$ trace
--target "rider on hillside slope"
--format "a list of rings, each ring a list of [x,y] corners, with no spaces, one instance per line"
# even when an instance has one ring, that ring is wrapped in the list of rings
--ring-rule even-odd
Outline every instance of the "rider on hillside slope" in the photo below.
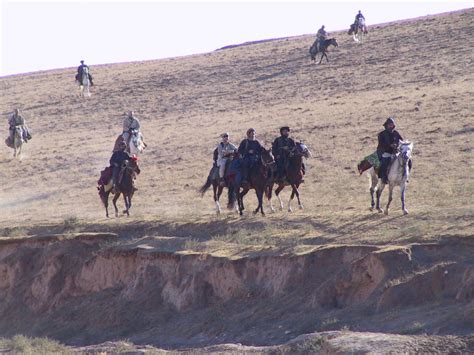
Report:
[[[395,122],[393,118],[389,117],[383,125],[385,129],[378,134],[378,143],[377,152],[380,162],[379,176],[384,184],[388,184],[388,169],[391,162],[392,157],[396,152],[399,146],[399,142],[403,140],[402,136],[395,129]]]
[[[25,118],[20,114],[20,109],[16,108],[13,113],[8,119],[9,127],[9,135],[8,139],[12,144],[15,130],[16,127],[20,127],[22,129],[23,139],[25,142],[29,142],[27,141],[32,138],[29,132],[29,130],[26,124]]]
[[[326,32],[325,27],[323,24],[322,26],[318,31],[316,35],[317,47],[317,51],[320,52],[320,49],[322,44],[324,40],[326,40],[329,35],[327,31]]]

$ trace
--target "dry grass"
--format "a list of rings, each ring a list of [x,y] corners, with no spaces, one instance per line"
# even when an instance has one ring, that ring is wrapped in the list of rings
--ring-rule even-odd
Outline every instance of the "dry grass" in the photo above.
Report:
[[[473,91],[474,75],[468,68],[472,59],[474,10],[372,29],[366,44],[358,45],[343,33],[336,34],[341,47],[330,54],[331,63],[318,66],[311,63],[306,52],[313,38],[306,36],[246,46],[201,55],[147,62],[97,66],[92,68],[97,84],[90,100],[79,100],[74,82],[74,70],[60,70],[0,78],[0,113],[5,114],[20,104],[35,136],[26,146],[24,160],[20,162],[10,160],[11,151],[5,146],[0,150],[2,228],[33,228],[39,225],[62,225],[66,228],[125,229],[127,225],[143,224],[146,231],[169,236],[181,236],[200,241],[211,240],[232,244],[289,245],[335,243],[365,243],[384,244],[436,240],[451,236],[468,236],[474,233],[473,215]],[[295,138],[304,139],[315,155],[307,162],[308,174],[301,190],[305,211],[278,212],[265,218],[248,215],[241,219],[233,214],[215,217],[211,195],[200,198],[197,191],[207,176],[213,148],[221,131],[230,131],[234,142],[239,142],[248,126],[256,127],[258,138],[268,147],[282,124],[290,124]],[[407,195],[409,216],[402,218],[398,194],[388,217],[369,212],[368,178],[358,176],[355,167],[359,159],[374,150],[376,135],[387,115],[395,115],[401,135],[414,141],[414,168]],[[107,164],[115,137],[121,130],[121,112],[133,108],[141,120],[149,150],[144,153],[131,217],[106,220],[95,187],[99,171]],[[256,206],[255,198],[251,196],[245,200],[249,211]],[[290,192],[283,191],[284,200]]]

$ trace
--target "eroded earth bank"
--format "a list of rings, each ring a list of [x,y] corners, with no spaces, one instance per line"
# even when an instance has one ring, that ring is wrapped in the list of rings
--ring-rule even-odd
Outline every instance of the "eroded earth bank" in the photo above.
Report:
[[[451,238],[444,242],[383,247],[366,245],[328,245],[316,247],[301,247],[283,255],[267,250],[240,251],[229,258],[205,252],[195,253],[170,249],[174,239],[169,237],[145,237],[121,243],[115,233],[82,233],[77,234],[2,239],[0,246],[0,333],[7,337],[19,334],[53,338],[72,346],[82,346],[126,339],[136,344],[149,344],[165,349],[181,349],[234,343],[265,350],[293,341],[306,341],[303,335],[313,333],[311,339],[319,339],[316,345],[333,351],[347,340],[354,351],[356,342],[371,332],[395,334],[372,334],[372,341],[361,341],[363,349],[378,340],[386,345],[391,342],[412,344],[406,349],[416,349],[413,335],[422,335],[427,349],[443,351],[474,351],[474,243],[471,238]]]

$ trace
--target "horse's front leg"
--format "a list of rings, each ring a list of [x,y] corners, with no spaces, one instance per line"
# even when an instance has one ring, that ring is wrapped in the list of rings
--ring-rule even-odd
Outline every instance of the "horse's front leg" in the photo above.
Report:
[[[389,194],[388,201],[386,206],[385,215],[388,215],[389,211],[389,207],[392,201],[393,195],[393,191],[394,185],[390,183],[389,186]]]
[[[295,193],[297,198],[298,204],[299,209],[303,209],[304,208],[301,202],[300,198],[299,189],[298,191],[299,185],[300,184],[295,184]]]
[[[254,214],[258,213],[258,211],[261,211],[262,216],[266,216],[265,215],[263,208],[263,188],[261,189],[256,189],[256,193],[258,201],[258,205],[256,211],[255,209]]]
[[[283,202],[280,197],[279,195],[282,190],[283,190],[284,186],[283,184],[279,184],[277,189],[275,190],[275,194],[277,197],[279,201],[280,209],[281,210],[283,210]]]
[[[120,192],[116,192],[118,193],[115,193],[112,201],[114,206],[115,212],[115,216],[118,217],[119,217],[118,210],[116,203],[118,199],[119,198],[121,193]]]
[[[216,213],[219,214],[221,213],[221,207],[219,201],[220,196],[222,192],[222,187],[219,186],[219,187],[215,184],[213,184],[213,190],[215,205],[216,209]]]
[[[376,195],[376,208],[378,212],[383,212],[383,210],[384,209],[380,208],[380,198],[385,187],[385,184],[381,182],[380,183],[377,190]]]
[[[275,210],[272,204],[272,197],[273,187],[273,183],[269,185],[266,190],[267,200],[268,198],[269,209],[272,211],[270,212],[275,212]]]
[[[407,215],[408,213],[408,211],[405,206],[405,196],[406,188],[406,184],[405,182],[401,185],[400,190],[401,188],[401,198],[402,208],[404,215]]]
[[[239,192],[239,209],[240,215],[243,215],[244,207],[243,199],[246,194],[247,194],[249,190],[248,188],[244,188],[240,194]]]
[[[321,56],[320,60],[318,64],[321,64],[322,61],[324,56],[324,51],[321,55]]]
[[[130,211],[131,203],[131,196],[127,194],[123,194],[125,204],[125,208],[127,208],[122,212],[128,216],[130,216],[129,209]]]

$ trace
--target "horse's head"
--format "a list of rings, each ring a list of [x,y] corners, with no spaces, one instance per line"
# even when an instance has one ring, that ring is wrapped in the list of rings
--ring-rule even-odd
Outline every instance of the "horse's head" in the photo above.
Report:
[[[126,168],[130,173],[140,174],[140,170],[138,164],[138,157],[135,155],[133,155],[130,159],[125,161],[124,163],[126,167]]]
[[[261,161],[264,166],[267,166],[273,163],[274,163],[274,158],[272,153],[270,149],[268,150],[262,147],[261,154]]]
[[[338,47],[338,43],[336,39],[337,38],[332,38],[328,41],[330,41],[330,44],[335,45],[333,46]]]
[[[411,157],[412,152],[413,148],[413,143],[408,141],[401,141],[399,145],[399,149],[400,153],[401,156],[404,161],[408,161]]]
[[[298,154],[307,158],[311,157],[311,153],[307,146],[303,143],[301,142],[297,142],[295,147]]]

